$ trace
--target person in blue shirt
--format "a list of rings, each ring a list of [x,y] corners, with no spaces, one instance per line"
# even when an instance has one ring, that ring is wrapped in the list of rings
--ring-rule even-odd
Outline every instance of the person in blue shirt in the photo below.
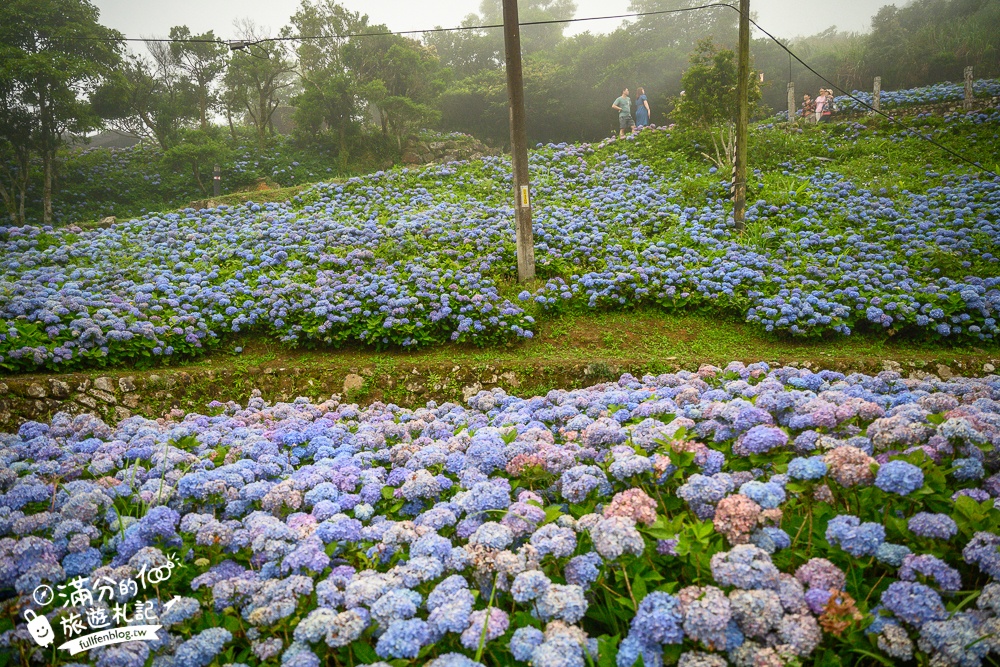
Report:
[[[612,108],[618,111],[619,115],[619,137],[624,138],[626,129],[633,130],[635,126],[631,113],[631,102],[628,88],[624,88],[621,96],[614,101]]]
[[[636,118],[636,126],[640,128],[650,125],[650,111],[648,103],[648,99],[642,86],[637,89],[636,110],[635,116]]]

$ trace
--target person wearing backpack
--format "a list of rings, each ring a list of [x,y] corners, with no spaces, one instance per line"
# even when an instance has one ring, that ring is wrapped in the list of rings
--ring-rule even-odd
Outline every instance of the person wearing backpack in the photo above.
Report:
[[[834,111],[833,94],[831,89],[821,89],[820,94],[816,101],[816,110],[817,122],[829,122]]]

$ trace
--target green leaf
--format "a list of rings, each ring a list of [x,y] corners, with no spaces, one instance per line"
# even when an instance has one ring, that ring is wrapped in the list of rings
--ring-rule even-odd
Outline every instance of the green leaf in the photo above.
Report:
[[[395,487],[386,486],[381,489],[381,494],[383,499],[390,500],[394,497]]]
[[[617,653],[617,649],[620,639],[617,635],[613,636],[601,635],[598,639],[598,667],[617,667],[616,659]]]
[[[867,656],[876,660],[890,667],[894,667],[895,663],[890,660],[884,656],[879,654],[874,653],[863,649],[857,648],[851,648],[852,652]]]
[[[364,663],[368,664],[380,661],[379,657],[370,644],[370,643],[364,640],[357,640],[350,645],[358,659]]]
[[[542,525],[548,524],[558,519],[558,517],[562,516],[564,513],[561,507],[557,505],[552,505],[545,509],[545,518]]]
[[[648,593],[648,591],[645,579],[641,576],[636,576],[632,583],[633,594],[637,603],[642,601]]]

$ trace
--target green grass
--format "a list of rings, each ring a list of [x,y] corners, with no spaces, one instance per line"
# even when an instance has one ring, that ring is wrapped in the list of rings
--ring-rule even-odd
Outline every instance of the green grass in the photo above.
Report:
[[[997,346],[950,346],[897,337],[861,333],[850,336],[803,340],[767,334],[739,320],[694,314],[671,314],[652,307],[625,311],[559,315],[542,322],[534,339],[485,349],[473,346],[444,344],[413,351],[380,351],[354,345],[336,349],[290,350],[278,342],[261,336],[238,336],[228,340],[203,359],[175,368],[179,370],[232,368],[251,378],[261,368],[294,366],[308,372],[367,367],[375,367],[379,374],[403,373],[410,367],[425,369],[490,364],[499,367],[529,364],[542,367],[562,367],[599,362],[618,366],[639,364],[654,369],[694,368],[703,363],[722,365],[734,360],[808,364],[845,369],[880,367],[883,361],[892,360],[914,368],[959,362],[982,365],[993,355],[1000,356]],[[234,346],[244,346],[243,354],[234,355]]]

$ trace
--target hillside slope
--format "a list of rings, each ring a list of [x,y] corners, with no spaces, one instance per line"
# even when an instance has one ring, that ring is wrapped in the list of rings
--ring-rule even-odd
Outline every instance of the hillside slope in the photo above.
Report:
[[[845,335],[860,329],[954,341],[992,341],[997,331],[1000,179],[928,144],[926,136],[986,166],[996,160],[1000,111],[920,118],[915,132],[873,122],[809,127],[797,135],[767,125],[756,128],[751,139],[748,227],[742,235],[733,233],[727,183],[702,153],[712,153],[709,134],[678,130],[647,130],[630,139],[593,145],[550,145],[531,152],[536,252],[540,282],[526,289],[516,285],[509,169],[502,157],[416,169],[395,169],[334,184],[319,184],[287,202],[153,214],[98,230],[0,227],[0,368],[12,371],[69,368],[197,355],[230,333],[253,331],[296,345],[337,345],[352,341],[375,345],[413,347],[445,340],[486,344],[533,335],[534,319],[569,309],[624,308],[645,304],[674,309],[735,313],[766,330],[798,335]]]

